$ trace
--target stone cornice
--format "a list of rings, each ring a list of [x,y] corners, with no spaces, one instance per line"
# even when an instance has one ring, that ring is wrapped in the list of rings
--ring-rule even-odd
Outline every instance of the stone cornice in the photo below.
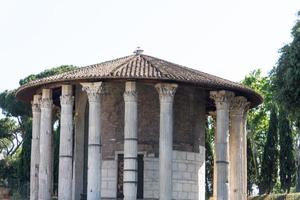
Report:
[[[102,82],[92,82],[88,83],[81,83],[82,87],[82,90],[86,92],[87,92],[87,94],[89,102],[99,102],[100,100],[101,95],[103,90],[103,86]]]
[[[177,84],[160,83],[159,83],[155,85],[155,87],[157,90],[159,94],[160,101],[163,102],[173,102],[174,97],[176,90],[178,86]]]
[[[228,109],[233,97],[234,97],[234,93],[229,91],[221,90],[223,91],[211,91],[210,94],[210,98],[214,100],[217,110],[221,110]]]

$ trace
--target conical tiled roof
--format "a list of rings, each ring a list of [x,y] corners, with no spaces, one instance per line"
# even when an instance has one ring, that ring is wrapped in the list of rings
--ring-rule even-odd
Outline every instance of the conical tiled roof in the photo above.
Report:
[[[199,71],[176,64],[150,56],[142,54],[135,54],[105,62],[80,68],[71,71],[56,75],[36,80],[22,86],[17,91],[17,97],[21,99],[25,100],[32,96],[38,88],[45,85],[69,82],[109,80],[115,79],[122,80],[137,80],[162,81],[192,84],[208,90],[228,90],[233,91],[240,95],[247,97],[252,103],[252,106],[256,106],[262,102],[262,97],[252,90],[234,82],[221,78]]]

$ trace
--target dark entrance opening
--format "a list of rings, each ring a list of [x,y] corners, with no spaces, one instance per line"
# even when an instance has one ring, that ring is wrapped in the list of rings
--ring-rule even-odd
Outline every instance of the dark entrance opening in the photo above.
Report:
[[[117,198],[120,199],[124,198],[123,189],[123,184],[124,166],[124,154],[118,154],[118,167],[117,186]],[[137,194],[137,198],[139,199],[143,199],[144,175],[144,167],[143,156],[144,155],[140,154],[138,156],[138,175]]]

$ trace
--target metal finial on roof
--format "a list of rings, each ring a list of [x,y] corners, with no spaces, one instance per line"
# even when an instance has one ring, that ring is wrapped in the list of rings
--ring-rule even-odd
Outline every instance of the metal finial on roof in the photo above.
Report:
[[[139,55],[143,53],[145,51],[139,48],[141,47],[137,47],[135,51],[133,53],[137,55]]]

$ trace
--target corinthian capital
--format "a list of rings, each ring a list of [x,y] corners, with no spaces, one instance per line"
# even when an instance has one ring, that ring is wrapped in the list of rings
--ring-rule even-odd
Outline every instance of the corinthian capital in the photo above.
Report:
[[[175,93],[178,86],[177,84],[161,83],[159,83],[155,85],[155,87],[157,90],[159,94],[160,101],[163,102],[172,102],[174,98]]]
[[[233,97],[234,97],[234,93],[229,91],[221,90],[223,91],[211,91],[210,94],[210,98],[214,100],[217,108],[218,110],[229,109],[229,106],[231,102]]]
[[[60,100],[61,105],[73,105],[74,101],[74,97],[72,95],[68,94],[63,94],[65,95],[61,95]]]
[[[100,101],[100,97],[102,92],[103,86],[102,82],[92,82],[88,83],[81,83],[82,87],[82,90],[87,92],[88,98],[90,103],[91,102],[98,102]]]
[[[34,95],[33,100],[31,103],[32,105],[32,112],[35,113],[42,111],[40,110],[41,102],[41,95]]]
[[[52,110],[53,106],[52,93],[52,90],[50,89],[42,89],[41,107],[42,109],[45,108],[51,108]]]
[[[137,101],[136,83],[134,82],[129,81],[131,82],[126,82],[125,87],[125,91],[123,97],[124,95],[124,101],[127,102],[131,102],[129,101],[133,102]]]
[[[246,98],[241,96],[238,96],[233,98],[230,106],[230,113],[234,115],[244,115],[244,114],[248,109],[250,105],[250,101],[249,103]]]
[[[53,106],[53,100],[50,98],[42,98],[41,101],[41,108],[52,108]]]
[[[60,100],[61,105],[73,105],[74,103],[73,90],[72,85],[62,85],[61,89],[61,93]]]

